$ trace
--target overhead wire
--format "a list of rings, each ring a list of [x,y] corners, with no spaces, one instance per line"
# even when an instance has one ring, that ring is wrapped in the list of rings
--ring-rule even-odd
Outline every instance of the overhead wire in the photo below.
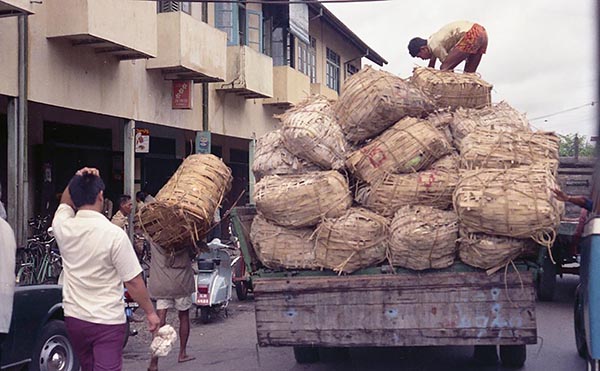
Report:
[[[594,101],[591,102],[580,106],[570,108],[556,112],[549,114],[543,115],[528,120],[530,121],[534,121],[551,117],[561,114],[581,109],[589,106],[593,106],[598,103]]]

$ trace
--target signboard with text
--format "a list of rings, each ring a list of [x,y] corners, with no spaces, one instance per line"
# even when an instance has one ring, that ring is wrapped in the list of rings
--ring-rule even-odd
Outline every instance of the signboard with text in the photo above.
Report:
[[[150,141],[150,134],[148,129],[135,128],[135,153],[149,153]]]
[[[173,84],[172,97],[172,109],[192,109],[192,95],[193,81],[189,80],[176,80],[171,84]]]
[[[195,153],[200,154],[210,154],[211,152],[211,135],[210,131],[201,131],[196,133],[196,149]]]

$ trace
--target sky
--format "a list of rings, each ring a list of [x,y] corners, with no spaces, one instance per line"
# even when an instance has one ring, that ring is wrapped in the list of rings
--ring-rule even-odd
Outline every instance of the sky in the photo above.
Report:
[[[596,10],[594,0],[452,0],[423,0],[419,1],[390,0],[381,2],[365,3],[325,4],[331,11],[368,45],[389,62],[382,68],[403,77],[410,77],[415,66],[426,66],[429,62],[409,56],[407,48],[408,42],[415,36],[427,38],[448,23],[459,20],[467,20],[479,23],[487,29],[489,40],[487,52],[483,57],[477,71],[483,79],[494,85],[492,96],[492,102],[506,101],[528,117],[533,127],[540,130],[555,131],[560,134],[580,133],[587,136],[596,135],[598,112],[598,87]],[[362,64],[375,64],[365,59]]]

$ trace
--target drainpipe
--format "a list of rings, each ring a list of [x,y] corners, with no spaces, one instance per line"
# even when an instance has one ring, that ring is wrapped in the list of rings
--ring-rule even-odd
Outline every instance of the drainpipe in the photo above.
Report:
[[[27,15],[18,15],[18,87],[17,110],[17,175],[16,234],[18,246],[22,246],[26,240],[27,236],[27,225],[29,206],[28,192],[27,151],[27,125],[27,92],[28,78],[27,73],[28,67],[27,62],[28,48],[28,19]]]
[[[205,81],[202,85],[202,131],[209,131],[209,124],[208,126],[209,120],[209,85]],[[203,1],[202,6],[202,22],[208,23],[208,3]]]

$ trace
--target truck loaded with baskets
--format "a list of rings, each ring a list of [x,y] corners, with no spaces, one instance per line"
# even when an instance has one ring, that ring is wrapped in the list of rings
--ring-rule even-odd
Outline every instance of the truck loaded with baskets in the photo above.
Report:
[[[258,139],[253,168],[257,181],[254,193],[255,206],[239,207],[232,211],[234,229],[239,239],[255,301],[258,343],[262,346],[293,346],[297,362],[317,361],[319,349],[371,346],[431,346],[458,345],[499,346],[501,363],[518,368],[526,361],[525,345],[537,342],[534,283],[539,252],[551,246],[565,206],[552,197],[558,160],[558,137],[552,133],[532,131],[526,118],[505,102],[491,105],[491,86],[476,75],[417,68],[408,80],[367,67],[351,77],[338,101],[333,103],[316,96],[280,115],[281,128]]]

